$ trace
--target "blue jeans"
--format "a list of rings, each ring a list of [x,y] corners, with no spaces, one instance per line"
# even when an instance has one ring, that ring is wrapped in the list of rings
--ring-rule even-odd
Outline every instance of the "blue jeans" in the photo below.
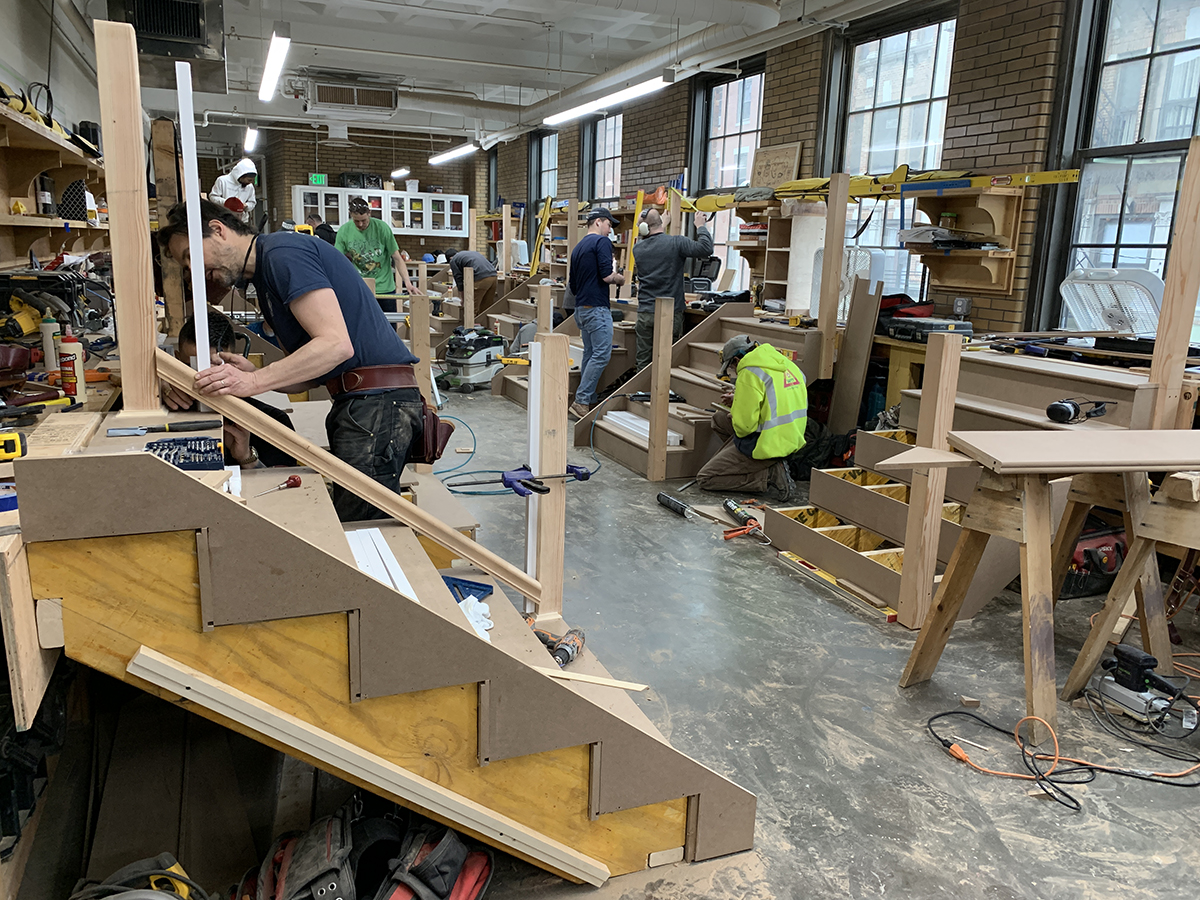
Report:
[[[578,306],[575,311],[575,317],[583,342],[583,354],[580,367],[581,377],[575,396],[575,402],[590,406],[596,401],[595,393],[601,376],[611,357],[613,336],[613,319],[610,311],[607,307],[587,306]]]

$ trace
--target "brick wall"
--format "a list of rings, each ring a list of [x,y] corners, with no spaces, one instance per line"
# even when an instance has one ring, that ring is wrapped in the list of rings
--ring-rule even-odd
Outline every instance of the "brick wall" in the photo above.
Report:
[[[687,165],[688,129],[691,80],[677,84],[638,103],[625,107],[623,111],[622,133],[621,193],[629,196],[640,189],[652,190],[681,174]]]
[[[1015,0],[1001,4],[978,0],[961,0],[952,69],[942,166],[1008,172],[1045,169],[1048,158],[1048,139],[1051,111],[1057,86],[1056,71],[1062,41],[1070,38],[1064,31],[1064,0]],[[1021,330],[1025,314],[1038,204],[1038,189],[1027,189],[1019,242],[1013,292],[1010,296],[974,295],[971,318],[977,330]],[[953,298],[967,292],[930,293],[944,309]]]
[[[499,196],[509,203],[526,202],[528,197],[529,135],[524,135],[516,139],[498,146],[497,184]]]
[[[575,123],[562,128],[559,132],[558,157],[558,179],[557,200],[579,199],[581,124]]]
[[[767,147],[799,142],[803,144],[800,165],[800,178],[815,177],[814,162],[818,135],[821,80],[824,52],[824,35],[814,35],[770,51],[767,56],[764,86],[762,128],[760,146]]]
[[[434,167],[428,164],[427,159],[434,151],[428,148],[429,136],[391,133],[351,128],[348,138],[359,147],[335,148],[318,142],[326,133],[314,130],[311,135],[296,131],[267,130],[263,154],[265,160],[269,219],[272,228],[277,228],[284,218],[293,218],[292,186],[307,184],[309,173],[327,173],[329,186],[338,186],[341,172],[366,172],[380,175],[386,181],[394,168],[405,165],[411,169],[410,178],[418,178],[421,191],[438,184],[449,194],[472,194],[475,189],[474,160],[470,157]],[[465,248],[467,241],[433,237],[410,236],[401,234],[396,236],[399,247],[414,256],[449,246]],[[440,150],[453,146],[438,138],[433,147]]]
[[[197,157],[197,164],[199,183],[199,188],[202,193],[207,193],[218,176],[222,174],[219,162],[216,158],[206,157]]]

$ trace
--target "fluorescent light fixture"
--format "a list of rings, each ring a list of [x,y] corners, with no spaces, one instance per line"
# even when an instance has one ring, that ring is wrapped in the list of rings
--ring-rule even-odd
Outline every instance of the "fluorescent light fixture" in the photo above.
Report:
[[[549,126],[557,125],[611,107],[615,107],[665,88],[668,83],[661,77],[629,87],[601,98],[543,119],[542,124]]]
[[[276,22],[275,27],[269,46],[258,95],[259,101],[268,102],[274,98],[291,40],[290,35],[290,26],[283,22]]]
[[[429,158],[427,162],[431,165],[439,165],[455,159],[469,155],[475,152],[479,149],[477,145],[473,143],[469,143]]]
[[[244,153],[251,153],[256,147],[259,135],[258,128],[247,126],[243,144]]]
[[[410,168],[406,167],[400,167],[391,172],[390,178],[395,179],[400,179],[405,177],[410,174]]]

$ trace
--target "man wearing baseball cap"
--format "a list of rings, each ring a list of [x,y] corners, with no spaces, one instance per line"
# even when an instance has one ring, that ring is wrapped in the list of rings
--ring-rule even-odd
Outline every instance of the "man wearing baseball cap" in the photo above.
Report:
[[[746,334],[728,339],[723,348],[718,378],[734,380],[733,390],[725,392],[721,400],[731,408],[713,414],[713,430],[729,440],[699,471],[696,482],[702,490],[761,494],[774,501],[788,502],[796,488],[786,459],[806,446],[807,392],[804,376],[795,363],[769,344],[759,344]]]
[[[570,412],[580,418],[587,415],[595,401],[597,384],[612,354],[613,322],[610,308],[609,285],[625,284],[625,275],[614,270],[611,235],[614,227],[619,226],[619,221],[607,208],[597,207],[587,214],[587,234],[576,246],[571,258],[569,286],[575,297],[575,317],[583,342],[580,380]]]

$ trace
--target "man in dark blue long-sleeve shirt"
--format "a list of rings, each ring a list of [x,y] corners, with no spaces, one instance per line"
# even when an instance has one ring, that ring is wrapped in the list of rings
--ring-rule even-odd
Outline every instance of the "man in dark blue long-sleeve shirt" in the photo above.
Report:
[[[580,380],[570,412],[578,417],[586,416],[595,400],[596,387],[612,353],[613,323],[610,308],[609,285],[623,285],[625,280],[624,275],[613,268],[611,231],[620,222],[606,208],[592,209],[587,216],[588,232],[577,244],[571,257],[570,286],[576,300],[575,317],[583,342]]]

